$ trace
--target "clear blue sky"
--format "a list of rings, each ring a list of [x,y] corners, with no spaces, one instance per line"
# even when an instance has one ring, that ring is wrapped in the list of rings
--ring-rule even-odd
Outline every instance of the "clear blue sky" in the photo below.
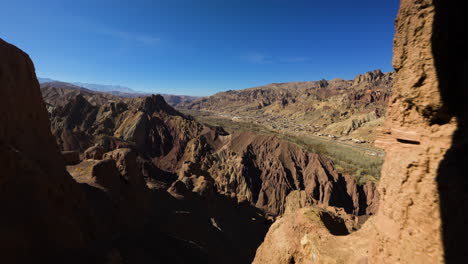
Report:
[[[394,20],[398,6],[398,0],[319,0],[177,0],[155,1],[146,0],[124,1],[75,0],[9,1],[0,0],[0,37],[26,51],[34,61],[38,76],[66,81],[124,85],[141,91],[178,94],[207,95],[224,90],[246,88],[276,82],[300,81],[337,78],[351,79],[357,74],[378,68],[384,71],[391,71],[392,41],[394,30]]]

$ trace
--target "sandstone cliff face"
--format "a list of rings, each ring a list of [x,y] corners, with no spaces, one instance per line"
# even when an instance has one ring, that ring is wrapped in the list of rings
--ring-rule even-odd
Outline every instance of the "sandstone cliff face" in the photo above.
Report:
[[[446,77],[450,75],[459,81],[466,70],[449,71],[447,52],[440,49],[449,44],[445,30],[440,25],[449,25],[459,29],[460,24],[449,23],[448,4],[430,0],[417,1],[403,0],[396,23],[393,63],[396,71],[396,79],[383,130],[376,143],[387,151],[379,185],[380,195],[379,211],[359,231],[347,236],[338,237],[327,234],[317,221],[305,220],[305,209],[287,215],[272,226],[262,246],[258,249],[254,263],[292,263],[323,263],[444,263],[460,263],[466,259],[466,251],[460,248],[459,244],[464,244],[465,228],[461,227],[467,215],[460,211],[467,196],[459,191],[461,185],[466,186],[466,177],[462,176],[460,159],[466,160],[466,152],[460,150],[467,140],[462,137],[466,120],[466,108],[449,104],[466,98],[466,93],[455,87],[448,91]],[[459,23],[463,20],[460,12],[452,10]],[[448,205],[449,201],[457,204],[460,208]],[[287,237],[281,244],[280,233]],[[461,233],[456,234],[455,228]]]

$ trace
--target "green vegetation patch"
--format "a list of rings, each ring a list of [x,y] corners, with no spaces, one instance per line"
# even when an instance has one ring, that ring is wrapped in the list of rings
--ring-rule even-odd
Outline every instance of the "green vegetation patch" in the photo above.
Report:
[[[268,135],[274,135],[282,139],[293,143],[301,147],[310,152],[322,155],[331,159],[334,163],[335,168],[339,173],[354,176],[358,184],[362,185],[368,181],[377,182],[380,178],[380,173],[383,162],[383,157],[375,155],[375,156],[369,154],[361,147],[355,147],[351,145],[338,143],[331,140],[327,140],[319,139],[313,136],[298,136],[287,134],[279,133],[263,126],[247,122],[233,121],[229,119],[214,116],[209,113],[200,112],[192,110],[184,110],[183,113],[195,116],[198,121],[213,126],[220,126],[230,133],[237,132],[253,132]],[[379,152],[380,150],[375,150]]]

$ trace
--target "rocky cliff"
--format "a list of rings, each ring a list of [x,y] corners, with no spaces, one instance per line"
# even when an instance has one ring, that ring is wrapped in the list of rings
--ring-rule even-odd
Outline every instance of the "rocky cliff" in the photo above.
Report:
[[[91,238],[92,223],[90,213],[87,209],[86,199],[84,194],[66,171],[64,161],[51,133],[45,105],[42,100],[35,74],[33,65],[28,55],[0,39],[0,96],[2,100],[0,107],[0,155],[2,167],[2,172],[0,178],[0,201],[2,201],[2,216],[0,220],[0,244],[2,259],[5,263],[26,262],[38,258],[47,260],[51,253],[42,250],[46,248],[54,250],[54,254],[60,256],[72,249],[83,248]]]
[[[358,232],[345,236],[334,236],[319,211],[306,208],[297,210],[273,224],[262,246],[258,249],[254,263],[341,263],[462,263],[466,258],[466,251],[461,248],[467,233],[461,221],[466,221],[466,193],[459,190],[466,185],[466,179],[463,175],[461,160],[466,160],[466,151],[460,150],[467,144],[463,129],[466,124],[466,107],[459,103],[466,98],[466,90],[461,89],[467,68],[457,68],[449,63],[447,47],[451,45],[461,47],[462,40],[448,40],[447,28],[462,30],[463,20],[462,12],[451,7],[446,3],[431,0],[417,1],[403,0],[400,5],[396,26],[393,62],[396,76],[394,88],[387,112],[384,128],[376,142],[385,149],[386,153],[379,189],[381,194],[378,214],[368,220]],[[453,85],[449,88],[449,75]],[[458,65],[466,64],[463,59]]]

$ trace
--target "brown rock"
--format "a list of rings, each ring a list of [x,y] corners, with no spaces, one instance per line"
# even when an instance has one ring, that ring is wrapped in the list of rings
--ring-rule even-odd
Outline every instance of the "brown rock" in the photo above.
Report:
[[[258,123],[274,130],[281,126],[280,132],[287,132],[292,134],[307,135],[305,131],[310,132],[330,134],[334,136],[347,136],[372,143],[375,138],[375,129],[382,124],[383,120],[371,122],[385,113],[393,83],[394,73],[384,73],[379,70],[375,70],[358,76],[353,80],[346,80],[340,79],[300,82],[275,83],[257,87],[235,91],[220,92],[214,95],[178,105],[180,109],[195,110],[202,110],[204,115],[211,112],[218,116],[226,116],[236,120],[242,120],[244,116],[249,116],[249,120],[253,119]],[[374,118],[363,118],[366,114],[376,113]],[[360,125],[349,125],[356,119],[360,120]]]
[[[101,186],[110,192],[115,196],[119,194],[121,189],[122,185],[119,172],[117,169],[115,161],[110,159],[105,159],[97,163],[92,167],[91,174],[97,184]]]
[[[90,224],[84,196],[79,187],[66,171],[64,160],[50,131],[49,121],[45,105],[42,100],[35,74],[33,65],[28,55],[0,39],[0,97],[2,101],[0,105],[0,161],[2,168],[0,175],[0,202],[2,206],[2,215],[0,219],[0,237],[1,263],[30,263],[35,262],[39,259],[46,262],[53,260],[60,259],[72,249],[79,249],[84,247],[90,238],[90,233],[86,227]]]
[[[100,160],[102,159],[105,152],[105,150],[103,146],[99,145],[95,145],[89,148],[84,151],[84,158],[87,159],[93,159]]]
[[[220,137],[213,141],[207,137],[203,136],[189,145],[185,155],[185,163],[178,177],[202,176],[206,179],[212,178],[219,192],[229,195],[235,195],[239,201],[246,200],[271,215],[279,215],[284,214],[286,199],[289,193],[295,190],[305,190],[307,203],[325,207],[330,206],[343,208],[348,214],[359,215],[370,214],[372,210],[367,211],[367,206],[374,203],[367,198],[374,198],[374,195],[366,196],[366,192],[373,192],[368,188],[375,188],[375,185],[370,183],[365,191],[357,185],[353,178],[336,172],[330,159],[308,152],[296,145],[281,140],[273,136],[267,136],[250,133],[238,133],[230,136]]]
[[[74,165],[80,162],[80,160],[79,153],[76,151],[62,151],[61,153],[63,158],[64,158],[66,166],[67,165]]]

